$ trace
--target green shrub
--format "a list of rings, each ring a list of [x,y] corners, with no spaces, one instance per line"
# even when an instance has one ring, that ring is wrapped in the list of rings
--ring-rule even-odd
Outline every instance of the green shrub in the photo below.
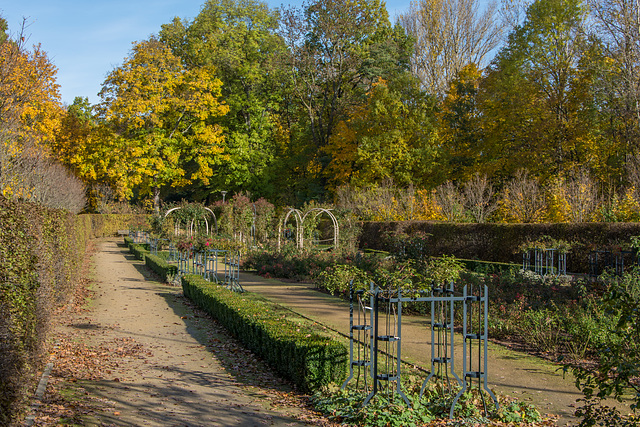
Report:
[[[177,266],[167,263],[165,259],[155,255],[147,253],[145,256],[145,263],[147,267],[148,267],[162,278],[163,280],[168,281],[174,276],[178,273]]]
[[[205,280],[199,276],[187,275],[182,280],[184,294],[216,319],[249,349],[265,360],[280,374],[294,383],[303,391],[314,391],[325,385],[343,380],[346,376],[348,354],[345,346],[326,336],[321,335],[309,327],[292,322],[285,317],[285,311],[275,304],[259,299],[253,295],[235,293]]]
[[[611,397],[620,401],[631,393],[632,403],[631,407],[634,412],[639,408],[640,402],[640,347],[640,271],[636,270],[621,277],[604,277],[607,288],[601,300],[601,305],[605,316],[608,320],[607,334],[608,338],[606,342],[597,344],[595,348],[598,354],[596,368],[589,368],[568,365],[564,368],[572,370],[576,378],[576,386],[582,391],[586,398],[587,404],[583,411],[584,420],[582,425],[595,425],[596,421],[595,414],[599,411],[594,411],[587,407],[595,400]],[[610,416],[615,419],[621,415],[614,409]]]
[[[318,277],[315,281],[316,288],[324,289],[332,295],[340,295],[344,296],[348,294],[351,281],[353,280],[355,290],[368,288],[368,275],[363,271],[353,265],[337,264],[331,267],[327,267]]]
[[[501,408],[497,410],[491,401],[486,402],[488,407],[487,414],[483,410],[483,402],[488,396],[481,396],[477,389],[471,389],[461,395],[456,403],[454,415],[459,418],[447,423],[453,399],[459,390],[457,386],[449,388],[429,383],[420,399],[421,382],[405,380],[401,387],[412,405],[410,406],[396,393],[378,392],[365,406],[361,405],[369,393],[363,389],[328,387],[316,393],[311,397],[315,407],[332,421],[341,425],[371,427],[378,426],[469,425],[549,425],[535,407],[528,403],[497,395]]]
[[[560,341],[561,335],[561,321],[558,310],[550,309],[544,309],[540,310],[528,310],[524,312],[520,326],[521,328],[521,336],[527,336],[529,344],[535,348],[545,352],[555,351]]]
[[[327,268],[335,264],[338,260],[342,260],[342,256],[334,252],[320,252],[308,250],[300,250],[291,245],[284,245],[281,251],[257,250],[249,252],[243,261],[243,269],[251,269],[256,270],[257,274],[266,277],[274,277],[298,280],[299,281],[311,281]]]
[[[149,248],[149,244],[132,243],[129,247],[130,252],[136,257],[136,259],[140,260],[144,262],[145,261],[145,257],[150,254]]]

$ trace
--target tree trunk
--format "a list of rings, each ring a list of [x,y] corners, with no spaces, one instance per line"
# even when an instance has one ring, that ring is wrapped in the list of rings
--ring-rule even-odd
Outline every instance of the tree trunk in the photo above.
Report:
[[[154,196],[153,198],[154,212],[159,215],[160,199],[160,187],[156,184],[153,188],[153,192]]]

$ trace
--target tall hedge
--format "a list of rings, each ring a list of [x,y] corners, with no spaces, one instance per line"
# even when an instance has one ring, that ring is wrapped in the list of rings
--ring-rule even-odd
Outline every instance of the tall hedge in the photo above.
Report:
[[[630,236],[640,235],[640,223],[587,223],[575,224],[561,223],[539,224],[463,224],[425,221],[400,221],[396,222],[366,222],[362,224],[363,230],[360,241],[360,248],[392,251],[396,235],[412,235],[419,233],[429,234],[424,254],[430,256],[453,255],[459,258],[508,263],[520,263],[523,259],[518,247],[528,241],[534,241],[544,236],[549,236],[557,240],[563,240],[573,244],[568,260],[567,271],[587,273],[589,254],[592,250],[608,249],[614,250],[630,246]]]
[[[81,223],[85,233],[91,237],[97,238],[101,237],[114,236],[121,230],[128,230],[132,222],[146,222],[148,216],[141,214],[83,214],[78,216],[78,219]]]
[[[21,414],[27,394],[34,382],[34,376],[44,357],[43,347],[51,312],[61,304],[67,301],[84,254],[86,239],[77,233],[77,221],[75,216],[61,211],[48,209],[25,202],[14,202],[0,197],[0,335],[0,425],[12,425]]]
[[[45,208],[26,202],[8,200],[0,195],[0,426],[16,425],[21,418],[37,381],[36,372],[43,366],[46,354],[44,350],[51,313],[69,300],[75,281],[78,277],[88,240],[93,237],[113,235],[120,229],[127,229],[132,217],[124,215],[83,215],[77,216],[64,211]]]

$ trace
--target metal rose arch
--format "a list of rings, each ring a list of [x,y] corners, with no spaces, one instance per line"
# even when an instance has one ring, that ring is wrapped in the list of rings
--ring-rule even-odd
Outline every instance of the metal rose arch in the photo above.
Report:
[[[329,209],[321,208],[313,208],[304,213],[297,209],[293,208],[288,208],[288,210],[284,217],[283,221],[279,223],[278,238],[278,251],[281,247],[282,229],[287,223],[292,215],[296,222],[296,232],[295,236],[297,249],[302,249],[304,246],[304,221],[311,213],[315,213],[314,218],[325,213],[331,219],[334,231],[333,240],[334,248],[337,249],[339,242],[339,224],[334,214]]]
[[[185,230],[188,236],[194,235],[194,228],[196,219],[200,219],[195,217],[191,219],[190,223],[185,224],[186,228]],[[218,228],[217,219],[215,214],[210,208],[204,207],[203,209],[209,212],[213,218],[213,220],[216,232],[217,232]],[[206,235],[210,234],[209,223],[207,216],[203,214],[201,219],[204,219],[206,230]],[[182,209],[182,207],[176,207],[168,210],[162,219],[166,219],[171,213],[176,211]],[[174,228],[174,236],[179,234],[180,221],[176,221]],[[211,229],[211,233],[214,231]]]

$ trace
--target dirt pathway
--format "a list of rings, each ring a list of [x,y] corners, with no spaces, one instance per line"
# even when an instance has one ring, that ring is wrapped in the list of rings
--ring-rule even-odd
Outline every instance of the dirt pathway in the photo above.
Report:
[[[92,261],[96,286],[91,309],[68,319],[57,331],[59,343],[52,377],[57,399],[78,406],[80,410],[73,410],[72,423],[83,425],[150,426],[293,426],[306,425],[300,419],[313,419],[313,415],[291,396],[290,388],[272,375],[249,353],[240,348],[214,323],[189,305],[178,288],[163,285],[149,277],[146,268],[139,262],[135,262],[115,240],[99,241],[99,248]],[[56,424],[50,411],[57,402],[45,402],[44,409],[36,419],[36,425]]]

